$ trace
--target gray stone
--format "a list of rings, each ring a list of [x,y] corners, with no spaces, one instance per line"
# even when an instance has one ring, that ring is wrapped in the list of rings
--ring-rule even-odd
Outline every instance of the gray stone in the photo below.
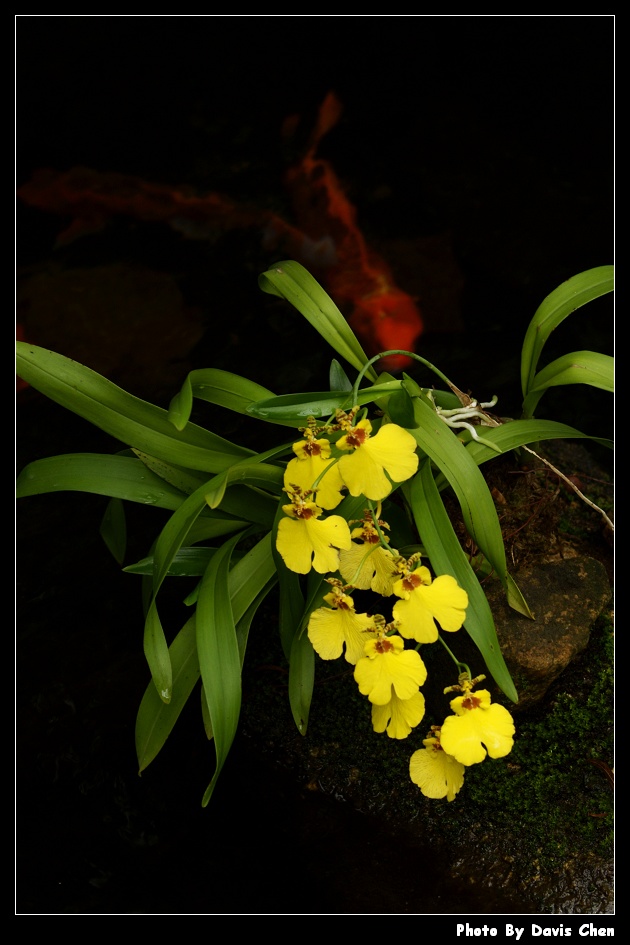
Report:
[[[531,620],[514,611],[507,603],[502,587],[496,581],[486,590],[495,621],[500,646],[519,693],[518,710],[529,708],[543,698],[550,686],[576,656],[586,648],[593,624],[611,598],[612,593],[605,566],[596,559],[581,556],[569,559],[551,560],[521,569],[517,576],[517,583],[535,619]]]

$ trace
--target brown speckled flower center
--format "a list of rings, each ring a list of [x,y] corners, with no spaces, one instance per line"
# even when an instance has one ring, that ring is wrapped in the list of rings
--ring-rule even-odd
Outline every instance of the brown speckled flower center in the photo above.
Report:
[[[462,706],[467,709],[470,710],[477,708],[481,706],[481,699],[471,693],[463,698],[462,702]]]
[[[392,643],[386,639],[382,639],[375,642],[375,647],[376,651],[382,654],[393,651],[394,647]]]
[[[402,582],[404,590],[411,593],[418,587],[422,585],[422,580],[418,575],[414,574],[410,574],[404,577]]]
[[[358,448],[364,443],[367,438],[367,434],[365,430],[361,428],[356,428],[347,434],[346,440],[348,445],[354,448]]]

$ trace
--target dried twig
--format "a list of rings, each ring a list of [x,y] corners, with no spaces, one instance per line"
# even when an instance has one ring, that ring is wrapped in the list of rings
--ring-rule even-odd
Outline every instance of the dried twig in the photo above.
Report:
[[[568,485],[577,494],[579,498],[596,511],[600,513],[611,530],[614,531],[614,524],[605,512],[598,506],[586,497],[577,487],[574,483],[551,463],[546,459],[528,447],[523,445],[522,448],[533,455],[548,467]]]

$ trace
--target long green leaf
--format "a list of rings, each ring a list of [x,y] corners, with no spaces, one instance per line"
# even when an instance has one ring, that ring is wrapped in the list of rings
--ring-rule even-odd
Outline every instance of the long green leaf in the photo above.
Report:
[[[250,629],[254,618],[260,605],[276,582],[274,577],[269,582],[252,602],[245,613],[240,620],[235,620],[236,636],[239,649],[239,654],[242,668],[244,660]],[[214,734],[208,708],[208,704],[205,694],[205,690],[202,686],[202,710],[204,725],[208,739],[214,738]]]
[[[276,547],[277,525],[284,515],[279,504],[273,529],[270,537],[273,559],[279,582],[279,633],[284,654],[289,663],[289,702],[293,718],[300,734],[306,735],[314,682],[314,650],[306,634],[301,633],[302,622],[305,614],[305,603],[299,575],[287,568]],[[322,596],[325,588],[329,590],[329,585],[323,583],[321,575]]]
[[[361,370],[369,359],[344,317],[329,296],[306,269],[295,261],[282,261],[259,277],[259,286],[263,291],[286,299],[305,317],[338,354],[359,371]],[[367,377],[373,381],[377,379],[376,373],[371,366],[366,373]]]
[[[217,511],[221,513],[228,513],[236,518],[242,518],[253,524],[257,524],[268,530],[272,527],[277,507],[277,497],[260,489],[246,485],[235,484],[225,491]]]
[[[32,462],[18,476],[16,487],[18,498],[45,493],[63,491],[79,491],[102,495],[171,510],[177,509],[187,496],[149,470],[140,460],[118,455],[80,453],[55,456]]]
[[[137,449],[131,451],[143,464],[159,477],[187,495],[192,494],[202,483],[207,481],[207,475],[177,466],[147,454]]]
[[[293,639],[290,657],[289,680],[289,699],[293,718],[299,731],[302,735],[306,735],[314,684],[314,650],[308,635],[296,633]]]
[[[148,686],[141,701],[136,720],[135,741],[140,773],[152,762],[162,748],[180,715],[198,680],[200,673],[196,641],[195,613],[184,625],[171,644],[169,650],[173,676],[173,696],[168,704],[161,700],[152,681]]]
[[[54,352],[22,342],[17,342],[16,370],[19,376],[52,400],[87,420],[97,427],[129,446],[176,465],[213,473],[219,472],[239,460],[253,455],[252,451],[234,444],[194,424],[188,424],[183,431],[177,431],[168,418],[168,412],[131,395],[90,369]]]
[[[483,428],[484,438],[495,443],[504,453],[528,444],[556,439],[588,439],[608,448],[614,448],[614,442],[606,438],[591,437],[568,425],[550,420],[523,419],[511,421],[495,428]],[[496,459],[497,453],[492,449],[472,438],[466,445],[466,450],[474,462],[478,466],[491,459]],[[448,481],[444,475],[436,477],[439,490],[445,487]]]
[[[127,544],[127,530],[125,510],[123,503],[120,499],[112,498],[108,503],[100,525],[99,532],[110,552],[118,564],[122,565],[125,557]]]
[[[300,575],[288,569],[277,550],[276,543],[278,523],[284,516],[281,505],[278,504],[270,539],[271,551],[275,568],[278,576],[279,590],[279,632],[281,643],[285,657],[290,664],[292,646],[295,636],[299,629],[304,610],[304,597],[301,587]]]
[[[271,551],[271,534],[267,533],[242,557],[230,571],[229,580],[230,599],[235,620],[239,621],[253,601],[263,588],[269,588],[277,582],[277,574]]]
[[[145,622],[144,639],[144,651],[157,690],[163,701],[169,702],[172,695],[172,673],[167,643],[157,609],[156,599],[162,583],[168,573],[173,560],[185,540],[192,526],[206,506],[204,485],[187,498],[171,516],[159,535],[154,548],[154,567],[151,598]]]
[[[272,392],[254,382],[233,373],[217,369],[199,369],[189,373],[180,391],[172,400],[168,410],[169,419],[178,430],[183,430],[190,418],[194,397],[243,414],[247,413],[248,404],[275,396]]]
[[[139,708],[136,726],[136,747],[141,771],[145,769],[161,750],[174,726],[200,675],[196,638],[195,614],[186,623],[169,647],[169,651],[173,668],[173,695],[170,703],[166,704],[160,698],[152,682],[148,685]],[[277,579],[270,551],[270,536],[266,535],[230,570],[228,581],[230,597],[235,623],[241,666],[243,661],[250,625],[258,607]]]
[[[202,576],[205,572],[210,561],[217,548],[192,546],[181,547],[174,557],[167,573],[167,577],[187,577]],[[126,566],[123,570],[127,573],[137,574],[152,577],[154,569],[154,557],[150,555],[132,564]],[[240,528],[247,527],[244,522]]]
[[[230,557],[237,539],[232,539],[224,544],[213,557],[202,580],[197,603],[197,645],[202,681],[213,733],[216,756],[216,768],[211,781],[203,796],[202,805],[208,804],[236,734],[241,704],[241,663],[235,625],[228,584]]]
[[[536,311],[528,327],[523,344],[521,356],[521,380],[523,397],[526,397],[532,388],[540,355],[545,344],[553,330],[570,314],[588,302],[614,290],[614,266],[608,265],[594,268],[578,274],[564,282],[546,297]]]
[[[348,410],[352,405],[352,394],[347,391],[322,391],[299,394],[281,395],[250,404],[246,411],[251,415],[263,420],[293,427],[302,427],[310,416],[317,418],[328,418],[338,409]],[[361,406],[375,401],[390,392],[400,391],[401,381],[395,380],[390,382],[374,385],[368,388],[363,388],[358,391],[356,402]]]
[[[348,391],[352,390],[353,385],[342,366],[336,359],[332,359],[329,371],[329,384],[330,390]]]
[[[404,489],[408,496],[420,537],[436,575],[451,574],[467,592],[469,600],[464,627],[477,646],[489,670],[500,689],[514,702],[518,702],[518,695],[501,651],[491,610],[487,599],[455,533],[435,483],[430,463],[424,460],[418,473]],[[448,634],[449,646],[452,635]],[[452,647],[456,650],[456,640]]]
[[[460,505],[467,530],[474,541],[491,563],[506,591],[510,605],[531,617],[528,609],[522,610],[522,598],[512,593],[513,587],[508,578],[505,550],[496,508],[487,484],[476,463],[450,428],[440,419],[432,408],[420,398],[414,398],[415,415],[418,427],[410,430],[420,447],[433,461],[453,489]]]
[[[532,417],[540,399],[548,388],[581,383],[614,393],[614,358],[610,356],[588,350],[568,353],[551,362],[534,377],[531,388],[523,403],[523,417]]]
[[[247,462],[234,464],[230,468],[214,477],[207,486],[205,498],[210,508],[215,509],[223,502],[227,488],[237,483],[248,486],[254,486],[271,491],[278,496],[282,494],[283,476],[283,469],[261,462]],[[252,502],[255,502],[255,493],[252,493]]]

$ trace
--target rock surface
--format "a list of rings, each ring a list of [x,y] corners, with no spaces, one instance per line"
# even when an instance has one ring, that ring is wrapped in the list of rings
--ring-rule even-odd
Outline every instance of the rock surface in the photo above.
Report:
[[[591,628],[612,595],[605,566],[594,558],[576,557],[569,560],[550,561],[521,569],[518,574],[518,584],[535,619],[531,621],[510,608],[501,589],[492,584],[487,590],[503,655],[519,692],[518,711],[529,708],[541,700],[554,682],[577,655],[584,651],[588,644]]]

